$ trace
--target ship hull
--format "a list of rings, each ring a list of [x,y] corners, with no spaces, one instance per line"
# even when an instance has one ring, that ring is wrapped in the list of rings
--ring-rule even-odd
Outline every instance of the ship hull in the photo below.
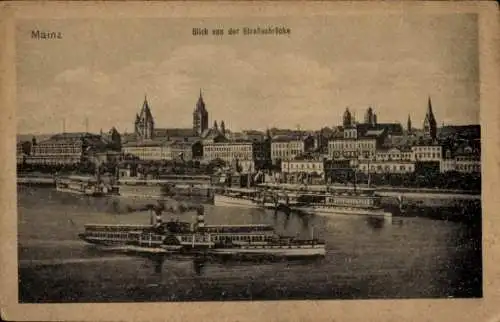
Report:
[[[101,196],[104,194],[102,193],[96,192],[88,190],[82,190],[74,188],[56,186],[56,191],[62,192],[75,194],[79,195],[96,196]]]
[[[318,245],[314,246],[246,246],[226,248],[215,248],[209,252],[214,255],[238,257],[238,256],[245,257],[270,257],[293,258],[321,257],[325,256],[325,249],[324,245]]]
[[[96,189],[90,188],[91,189],[86,188],[82,188],[78,186],[66,185],[60,184],[56,184],[56,191],[67,193],[71,193],[72,194],[89,196],[94,197],[100,197],[113,195],[117,194],[114,191],[106,189],[103,191],[97,191]]]
[[[292,211],[303,213],[316,215],[323,216],[348,215],[352,215],[380,217],[392,217],[392,214],[381,209],[350,208],[338,207],[304,206],[300,207],[292,207]]]
[[[217,206],[232,207],[253,208],[260,208],[263,207],[255,202],[255,201],[247,199],[232,197],[221,195],[215,194],[214,197],[214,205]]]

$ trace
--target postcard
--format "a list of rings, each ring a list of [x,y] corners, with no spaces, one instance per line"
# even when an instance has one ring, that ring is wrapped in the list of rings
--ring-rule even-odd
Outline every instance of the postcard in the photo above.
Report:
[[[494,321],[500,314],[494,304],[498,299],[498,228],[496,186],[498,175],[498,69],[495,8],[491,3],[386,2],[279,2],[43,2],[13,2],[2,6],[4,48],[2,54],[3,149],[5,166],[2,177],[2,314],[6,320],[261,320],[421,320]]]

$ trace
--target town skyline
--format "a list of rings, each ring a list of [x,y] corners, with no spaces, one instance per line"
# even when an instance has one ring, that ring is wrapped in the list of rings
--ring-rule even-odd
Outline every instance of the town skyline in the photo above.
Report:
[[[27,21],[17,27],[18,133],[57,133],[62,131],[64,121],[66,131],[86,131],[86,118],[90,133],[115,127],[121,132],[133,132],[134,117],[147,94],[157,126],[172,128],[191,127],[192,115],[201,87],[210,116],[209,122],[224,120],[228,129],[235,131],[250,129],[283,128],[316,130],[341,124],[343,111],[348,107],[359,122],[370,105],[376,111],[380,122],[397,122],[405,125],[409,114],[415,127],[420,127],[425,116],[428,96],[431,97],[438,124],[479,124],[479,90],[477,16],[470,14],[442,15],[395,14],[386,16],[361,16],[288,19],[283,17],[253,19],[248,21],[229,19],[167,19],[93,20],[92,29],[83,21]],[[192,26],[204,27],[271,24],[290,27],[292,33],[286,36],[224,37],[217,38],[191,36]],[[42,23],[47,29],[64,30],[63,38],[50,43],[31,39],[30,31]],[[125,42],[123,34],[130,35]]]
[[[252,128],[244,128],[234,129],[230,127],[231,121],[223,117],[212,118],[208,104],[206,105],[209,112],[209,122],[208,126],[212,127],[215,121],[219,124],[222,120],[230,132],[240,132],[254,130],[265,132],[267,130],[272,128],[307,131],[317,131],[323,128],[329,128],[333,129],[338,126],[342,126],[342,115],[348,108],[351,113],[356,123],[365,123],[365,113],[370,106],[377,115],[379,123],[399,123],[405,130],[407,126],[408,117],[404,120],[386,119],[379,109],[374,105],[370,105],[364,108],[353,108],[352,106],[336,109],[339,113],[338,124],[329,124],[319,125],[314,128],[304,128],[298,123],[294,125],[287,126],[285,125],[263,126]],[[18,135],[45,135],[68,132],[82,132],[99,133],[100,131],[107,132],[112,128],[116,129],[121,133],[133,133],[134,129],[133,120],[122,129],[112,123],[107,127],[98,129],[89,122],[89,118],[81,120],[81,124],[70,128],[67,127],[67,120],[61,119],[60,131],[48,132],[18,132]],[[155,121],[155,127],[166,128],[192,128],[192,118],[190,123],[186,124],[177,124],[173,126],[167,126],[163,123],[158,121],[157,114],[161,115],[157,110],[155,114],[154,106],[149,96],[145,94],[134,115],[139,114],[143,101],[147,100]],[[409,115],[413,129],[422,129],[428,106],[429,97],[432,102],[432,97],[428,96],[426,100],[423,117],[416,119],[411,113]],[[438,121],[437,127],[449,125],[459,126],[462,125],[472,125],[479,124],[474,122],[464,123],[446,123]],[[434,114],[441,114],[436,112],[436,109],[432,103]],[[204,94],[202,99],[206,100]],[[199,93],[203,93],[202,88]],[[418,110],[415,114],[419,115]],[[190,116],[193,116],[191,111]]]

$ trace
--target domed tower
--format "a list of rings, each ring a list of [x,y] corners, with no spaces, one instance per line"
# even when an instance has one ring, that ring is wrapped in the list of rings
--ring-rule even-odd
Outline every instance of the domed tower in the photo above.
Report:
[[[346,108],[346,109],[343,116],[343,126],[346,127],[350,127],[352,124],[352,116],[348,108]]]
[[[205,103],[203,99],[201,90],[200,88],[200,93],[198,101],[197,101],[195,109],[193,113],[193,130],[195,134],[200,135],[208,128],[208,111],[206,110]]]
[[[369,107],[366,112],[365,116],[364,121],[365,124],[369,124],[374,125],[374,115],[372,107]]]

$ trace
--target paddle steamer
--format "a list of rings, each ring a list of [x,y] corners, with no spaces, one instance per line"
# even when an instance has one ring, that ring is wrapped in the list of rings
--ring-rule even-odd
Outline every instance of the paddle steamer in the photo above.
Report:
[[[161,210],[156,210],[156,222],[146,225],[99,225],[93,224],[85,225],[85,231],[78,236],[89,243],[103,245],[120,250],[134,252],[169,253],[197,254],[201,252],[210,255],[244,255],[282,257],[308,257],[325,255],[325,245],[324,241],[314,238],[303,240],[277,235],[272,226],[266,225],[205,225],[203,208],[198,210],[197,222],[194,224],[176,221],[163,222],[161,218]]]

